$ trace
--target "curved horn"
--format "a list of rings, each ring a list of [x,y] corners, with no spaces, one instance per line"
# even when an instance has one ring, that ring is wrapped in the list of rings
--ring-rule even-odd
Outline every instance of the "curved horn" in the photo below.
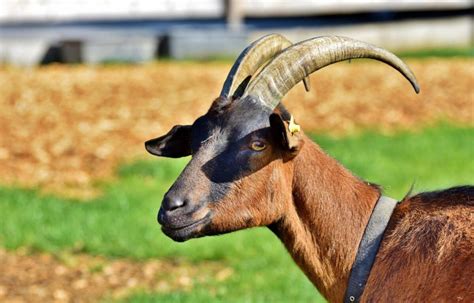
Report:
[[[318,70],[333,63],[350,59],[363,58],[369,58],[381,61],[391,66],[400,72],[411,84],[416,92],[419,93],[419,86],[414,75],[405,63],[393,54],[383,49],[364,42],[344,37],[332,36],[326,36],[322,37],[318,37],[303,41],[288,48],[277,56],[269,63],[262,70],[249,84],[243,97],[250,95],[257,97],[267,105],[273,109],[277,106],[283,96],[295,85],[305,77]]]
[[[230,95],[234,95],[239,87],[249,76],[253,76],[256,71],[266,62],[270,60],[284,49],[292,45],[290,41],[283,36],[278,34],[269,34],[255,41],[243,50],[232,67],[224,83],[220,96],[223,97],[227,97]],[[305,80],[305,88],[309,91],[309,82]]]

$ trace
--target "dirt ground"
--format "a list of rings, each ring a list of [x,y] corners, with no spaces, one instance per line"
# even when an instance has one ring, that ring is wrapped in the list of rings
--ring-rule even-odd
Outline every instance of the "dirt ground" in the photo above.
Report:
[[[66,255],[54,256],[46,254],[23,254],[17,251],[15,254],[0,250],[0,302],[10,303],[61,302],[95,302],[104,297],[113,298],[121,298],[134,292],[139,291],[169,292],[174,291],[190,291],[199,284],[209,279],[224,281],[233,275],[233,270],[218,263],[208,262],[200,262],[199,265],[159,260],[140,262],[135,262],[123,259],[112,260],[84,255]]]
[[[192,123],[194,119],[205,112],[213,99],[217,96],[230,66],[223,63],[159,63],[140,66],[52,66],[30,69],[0,67],[0,183],[24,186],[37,186],[72,195],[86,196],[91,193],[91,180],[110,177],[119,160],[145,155],[143,141],[163,134],[174,124]],[[300,84],[283,101],[306,131],[345,133],[364,128],[388,130],[418,126],[442,119],[473,125],[473,98],[474,68],[473,59],[431,59],[408,62],[418,78],[421,86],[421,93],[416,95],[406,80],[388,66],[377,62],[362,61],[338,64],[324,69],[312,75],[312,91],[306,94]]]

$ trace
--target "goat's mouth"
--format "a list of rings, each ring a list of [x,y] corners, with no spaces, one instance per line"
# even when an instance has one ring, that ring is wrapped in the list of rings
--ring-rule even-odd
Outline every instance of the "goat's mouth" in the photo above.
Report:
[[[190,239],[203,236],[202,232],[204,228],[208,225],[211,220],[211,216],[208,212],[204,217],[195,221],[191,222],[187,222],[186,224],[179,226],[165,224],[161,224],[162,226],[162,231],[169,237],[175,241],[179,242],[183,242]]]

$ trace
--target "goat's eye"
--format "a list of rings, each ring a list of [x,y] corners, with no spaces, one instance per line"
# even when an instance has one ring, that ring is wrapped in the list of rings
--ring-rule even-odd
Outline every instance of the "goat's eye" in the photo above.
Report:
[[[260,141],[256,140],[258,141],[253,141],[250,146],[252,150],[257,151],[261,151],[265,149],[266,148],[266,144],[264,142]]]

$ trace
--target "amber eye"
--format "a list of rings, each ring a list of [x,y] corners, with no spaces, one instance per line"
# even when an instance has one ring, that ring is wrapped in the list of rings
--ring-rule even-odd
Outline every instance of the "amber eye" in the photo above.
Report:
[[[260,141],[256,140],[258,141],[253,141],[250,146],[252,150],[257,151],[261,151],[265,149],[266,148],[266,144],[264,142]]]

